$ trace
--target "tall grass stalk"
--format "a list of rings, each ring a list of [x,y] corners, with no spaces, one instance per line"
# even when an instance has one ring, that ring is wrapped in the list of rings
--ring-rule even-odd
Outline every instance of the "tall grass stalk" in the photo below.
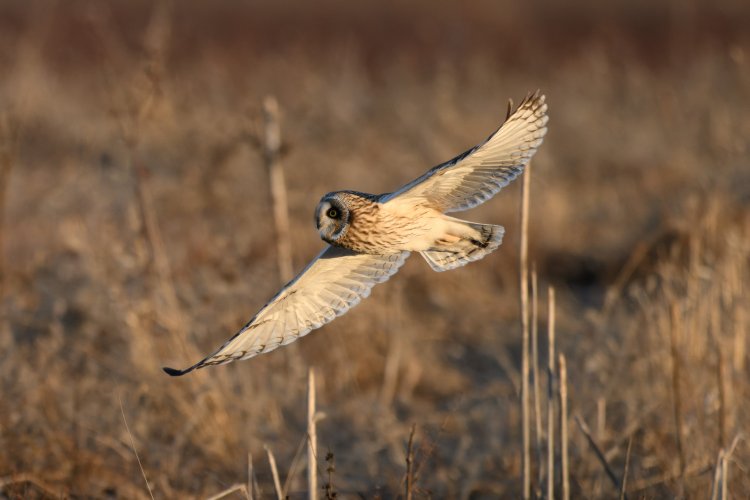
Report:
[[[2,113],[0,116],[0,304],[3,300],[5,295],[5,288],[7,279],[6,272],[4,252],[4,243],[6,235],[5,220],[7,188],[10,182],[11,174],[13,168],[16,162],[17,153],[20,136],[20,124],[17,119],[9,113]]]
[[[670,319],[669,338],[670,344],[672,395],[672,405],[675,430],[675,443],[677,448],[680,484],[680,489],[684,492],[684,478],[686,462],[682,439],[683,418],[682,413],[682,405],[680,387],[681,366],[677,342],[677,337],[682,324],[680,318],[680,308],[678,304],[673,302],[670,308]]]
[[[280,481],[279,475],[275,458],[273,453],[269,446],[263,445],[267,453],[270,467],[273,479],[274,486],[277,500],[284,500],[283,492]]]
[[[554,437],[555,385],[555,291],[554,287],[548,287],[548,364],[547,368],[548,376],[547,407],[547,498],[551,500],[554,498],[554,470],[555,441]]]
[[[124,410],[121,398],[119,401],[122,419],[129,437],[131,447],[135,456],[142,476],[146,485],[150,498],[154,500],[154,495],[138,453],[135,445],[135,441],[131,431],[128,424],[124,411]]]
[[[407,468],[405,486],[405,496],[406,500],[412,500],[413,496],[413,465],[414,461],[413,442],[416,426],[416,424],[413,424],[410,432],[407,448],[406,462]]]
[[[264,128],[264,158],[269,175],[275,225],[279,276],[281,284],[285,284],[292,279],[293,274],[289,224],[287,193],[284,171],[280,159],[280,154],[282,142],[281,136],[280,115],[278,102],[274,96],[268,96],[263,100]]]
[[[578,414],[574,418],[579,428],[586,438],[591,449],[594,451],[595,455],[605,471],[607,476],[619,493],[621,489],[621,484],[608,461],[604,453],[597,443],[588,426],[583,419]]]
[[[537,465],[538,473],[535,494],[537,498],[541,498],[541,490],[543,482],[544,473],[542,444],[543,434],[541,408],[541,399],[539,375],[538,327],[538,278],[536,268],[536,263],[532,264],[531,281],[532,310],[531,333],[531,344],[532,352],[531,356],[533,385],[533,393],[535,428],[535,444]]]
[[[256,484],[253,463],[252,453],[248,451],[247,458],[248,456],[247,467],[247,488],[246,488],[248,500],[253,500],[254,496],[254,487]]]
[[[528,231],[531,164],[529,164],[523,176],[521,203],[521,233],[519,259],[520,298],[522,341],[521,395],[522,425],[522,454],[523,498],[526,500],[530,498],[531,469],[530,456],[530,423],[529,400],[529,306],[528,301],[529,297],[528,286]]]
[[[308,377],[308,404],[307,423],[308,445],[308,463],[307,467],[308,477],[308,498],[311,500],[317,500],[318,496],[317,477],[317,445],[316,422],[316,396],[315,373],[314,369],[310,367]]]
[[[562,495],[563,500],[570,500],[569,474],[568,439],[568,406],[567,383],[567,372],[566,359],[564,355],[560,353],[559,358],[559,389],[560,411],[560,439],[561,447],[560,452]]]
[[[628,441],[628,444],[626,454],[626,458],[624,470],[621,483],[619,499],[621,500],[625,500],[630,463],[631,454],[632,446],[632,441],[633,439],[631,435]]]

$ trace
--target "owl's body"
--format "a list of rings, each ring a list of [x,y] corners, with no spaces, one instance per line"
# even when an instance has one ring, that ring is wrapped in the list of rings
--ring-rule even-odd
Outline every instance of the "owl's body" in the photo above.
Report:
[[[421,252],[433,269],[440,271],[454,268],[436,264],[434,256],[455,257],[451,262],[456,263],[460,257],[467,257],[463,263],[478,259],[499,247],[504,230],[501,226],[466,222],[446,215],[431,205],[427,199],[421,200],[387,199],[390,194],[374,195],[350,191],[327,193],[321,200],[316,211],[316,222],[322,239],[330,244],[367,254],[391,254],[405,251]]]
[[[378,195],[349,191],[332,192],[323,196],[315,211],[316,226],[322,239],[329,244],[295,279],[290,282],[217,351],[184,370],[164,368],[169,375],[181,375],[199,368],[249,358],[289,343],[343,314],[369,294],[373,286],[386,280],[397,271],[411,252],[420,252],[434,271],[446,271],[482,258],[500,246],[504,233],[503,226],[462,221],[446,214],[472,208],[488,200],[521,173],[542,142],[547,122],[545,98],[537,92],[527,97],[495,133],[479,145],[436,167],[394,192]]]

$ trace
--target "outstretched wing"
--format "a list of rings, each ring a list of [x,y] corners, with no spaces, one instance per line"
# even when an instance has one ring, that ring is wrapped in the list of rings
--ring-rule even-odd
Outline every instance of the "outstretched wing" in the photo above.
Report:
[[[465,210],[476,206],[488,200],[518,176],[523,170],[540,145],[547,130],[546,125],[548,118],[546,112],[545,96],[537,91],[524,99],[513,114],[484,142],[454,158],[433,168],[423,175],[394,192],[382,196],[379,201],[386,202],[395,198],[421,200],[444,212],[453,212]]]
[[[320,327],[346,312],[370,294],[372,287],[385,281],[399,269],[410,253],[404,252],[387,255],[362,254],[338,247],[329,246],[293,280],[289,283],[237,333],[215,352],[194,365],[183,370],[164,368],[165,372],[173,376],[181,375],[205,366],[223,364],[242,359],[247,359],[289,343]]]

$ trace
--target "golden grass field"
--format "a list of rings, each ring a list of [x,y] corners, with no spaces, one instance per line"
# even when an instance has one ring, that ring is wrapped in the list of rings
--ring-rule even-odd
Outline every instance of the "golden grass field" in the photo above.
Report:
[[[67,2],[7,0],[0,8],[0,498],[150,498],[146,480],[155,498],[209,498],[236,484],[256,483],[254,498],[276,498],[265,445],[274,453],[286,495],[306,499],[307,369],[317,372],[318,481],[321,498],[418,498],[518,498],[522,497],[521,340],[519,297],[520,180],[462,218],[506,226],[505,243],[495,254],[458,270],[436,274],[418,256],[350,313],[290,346],[256,358],[171,379],[160,367],[189,365],[221,344],[263,305],[280,287],[273,206],[263,151],[263,99],[271,95],[279,102],[293,269],[300,270],[322,247],[311,216],[321,195],[338,188],[387,193],[481,140],[503,121],[508,97],[517,101],[538,88],[548,96],[549,132],[533,163],[530,185],[529,259],[539,274],[539,364],[547,367],[547,287],[556,287],[556,349],[567,361],[571,498],[618,498],[623,477],[628,498],[747,498],[750,494],[750,299],[750,8],[744,0],[704,2],[472,2],[265,2]],[[545,469],[536,452],[537,433],[531,430],[532,495],[546,491]],[[612,481],[575,421],[585,422],[616,481]],[[414,424],[412,482],[406,487],[407,443]],[[542,367],[540,415],[546,430],[547,377]],[[556,492],[560,498],[560,443],[556,441]],[[240,489],[225,498],[246,498]]]

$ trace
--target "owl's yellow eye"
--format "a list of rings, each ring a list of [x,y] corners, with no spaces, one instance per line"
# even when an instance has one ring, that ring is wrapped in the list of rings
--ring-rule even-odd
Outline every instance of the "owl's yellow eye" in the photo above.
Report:
[[[333,218],[334,219],[338,217],[339,213],[339,211],[335,208],[331,207],[326,213],[329,218]]]

